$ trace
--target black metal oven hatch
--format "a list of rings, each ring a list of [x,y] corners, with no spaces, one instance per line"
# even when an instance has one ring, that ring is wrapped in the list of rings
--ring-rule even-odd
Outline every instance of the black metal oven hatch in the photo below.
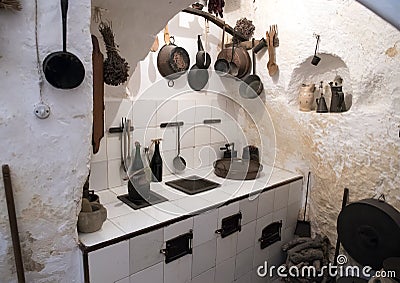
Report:
[[[232,215],[222,219],[221,224],[221,228],[217,230],[216,229],[216,233],[221,235],[222,239],[238,231],[240,232],[241,230],[241,223],[242,215],[240,211],[239,213]]]
[[[165,263],[168,263],[173,261],[188,254],[192,254],[192,246],[193,232],[191,229],[189,232],[178,236],[174,238],[167,241],[166,244],[166,248],[159,251],[165,255]]]
[[[282,221],[278,221],[270,224],[263,229],[261,238],[259,240],[261,249],[263,249],[271,245],[276,242],[280,241],[281,239],[281,235]]]

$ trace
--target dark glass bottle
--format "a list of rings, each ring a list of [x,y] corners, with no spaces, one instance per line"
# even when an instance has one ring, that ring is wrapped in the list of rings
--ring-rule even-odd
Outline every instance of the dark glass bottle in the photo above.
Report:
[[[141,147],[139,142],[135,142],[135,150],[134,159],[128,170],[129,174],[135,173],[134,172],[144,168],[143,162],[141,158],[140,150],[140,146]]]
[[[135,141],[135,154],[134,159],[129,168],[128,173],[129,178],[128,185],[128,195],[130,200],[133,201],[138,200],[145,199],[149,198],[150,186],[149,180],[147,180],[141,155],[140,150],[140,143]]]
[[[150,163],[150,167],[152,172],[152,181],[157,182],[161,182],[162,180],[163,162],[160,153],[159,144],[160,146],[160,139],[158,139],[154,141],[155,143],[155,150]]]

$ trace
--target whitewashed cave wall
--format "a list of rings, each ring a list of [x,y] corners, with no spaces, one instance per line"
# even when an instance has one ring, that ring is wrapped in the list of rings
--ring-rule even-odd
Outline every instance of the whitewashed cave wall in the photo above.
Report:
[[[51,107],[51,116],[45,120],[38,119],[33,113],[34,105],[39,102],[39,78],[37,67],[35,44],[35,1],[21,1],[23,8],[21,12],[0,11],[0,138],[0,163],[10,165],[19,231],[27,282],[80,282],[80,266],[76,227],[77,215],[80,209],[80,201],[82,186],[87,176],[91,139],[92,80],[91,63],[91,44],[89,28],[90,18],[90,0],[70,1],[68,24],[68,50],[76,55],[83,61],[86,71],[85,81],[75,90],[58,90],[44,82],[43,91],[43,100]],[[39,1],[38,31],[39,51],[41,61],[48,54],[62,49],[60,1]],[[15,266],[2,177],[0,179],[0,282],[16,282]]]
[[[280,69],[279,75],[271,78],[267,71],[268,54],[258,54],[258,68],[265,87],[265,101],[274,122],[277,141],[276,165],[306,174],[310,170],[312,174],[311,210],[313,227],[327,235],[333,240],[336,238],[336,220],[340,206],[344,187],[349,187],[351,201],[371,197],[377,194],[385,193],[388,202],[400,210],[400,160],[399,156],[400,96],[400,32],[358,3],[346,0],[340,1],[316,0],[308,1],[254,1],[241,0],[228,2],[226,16],[229,23],[234,24],[236,19],[244,16],[254,20],[257,37],[264,36],[269,24],[278,24],[280,45],[277,49],[277,63]],[[304,82],[332,81],[337,73],[344,78],[344,91],[348,97],[352,97],[352,107],[348,112],[339,114],[327,114],[305,113],[299,111],[297,101],[299,85]],[[316,68],[309,63],[313,54],[316,41],[312,33],[321,34],[320,49],[322,60]]]

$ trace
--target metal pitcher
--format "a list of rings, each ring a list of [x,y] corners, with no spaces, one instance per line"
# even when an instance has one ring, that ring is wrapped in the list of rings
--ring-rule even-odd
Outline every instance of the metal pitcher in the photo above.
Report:
[[[321,94],[320,98],[317,98],[316,101],[317,104],[317,108],[316,112],[319,113],[327,113],[328,111],[327,105],[325,99],[322,94]]]
[[[329,84],[331,88],[332,98],[331,96],[330,112],[342,112],[346,111],[345,107],[344,94],[342,90],[342,86],[341,85],[339,86],[337,82],[333,83],[334,82],[330,82]]]

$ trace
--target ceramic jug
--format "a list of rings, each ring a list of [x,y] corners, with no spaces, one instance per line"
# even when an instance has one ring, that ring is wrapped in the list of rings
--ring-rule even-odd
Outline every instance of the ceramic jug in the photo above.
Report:
[[[315,84],[313,83],[311,84],[302,84],[299,95],[299,103],[300,111],[311,111],[313,107],[314,98]]]

